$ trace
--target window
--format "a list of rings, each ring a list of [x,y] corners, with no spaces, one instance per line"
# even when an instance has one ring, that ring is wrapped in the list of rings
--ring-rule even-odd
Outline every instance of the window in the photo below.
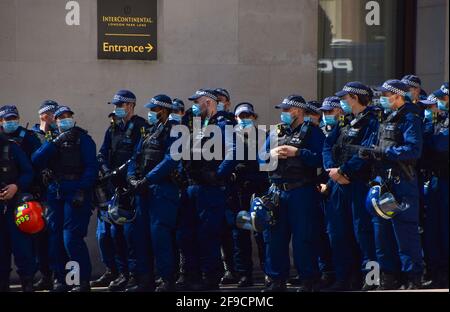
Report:
[[[406,0],[378,0],[374,1],[362,0],[320,0],[319,4],[318,81],[318,97],[322,99],[333,94],[349,81],[360,81],[371,86],[375,86],[388,79],[397,77],[398,78],[406,72],[410,73],[414,70],[413,63],[415,47],[414,41],[415,33],[415,11],[416,1]]]

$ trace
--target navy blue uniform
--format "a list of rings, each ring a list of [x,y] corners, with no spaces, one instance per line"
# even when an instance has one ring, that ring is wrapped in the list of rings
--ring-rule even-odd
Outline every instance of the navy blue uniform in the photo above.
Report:
[[[278,140],[278,146],[287,145],[293,146],[299,149],[298,155],[284,160],[278,160],[278,165],[276,169],[269,173],[270,182],[276,184],[281,191],[279,208],[277,206],[277,217],[276,224],[264,232],[264,237],[266,244],[266,260],[265,265],[266,273],[272,280],[286,281],[289,276],[290,263],[289,250],[289,245],[292,237],[292,242],[295,266],[303,280],[311,280],[317,278],[319,273],[317,260],[318,252],[317,248],[319,228],[318,197],[315,185],[317,181],[317,168],[322,167],[322,159],[321,154],[325,137],[319,127],[311,126],[308,121],[294,129],[280,125],[278,134],[271,134],[272,139],[276,136]],[[265,150],[269,151],[270,141],[267,139]]]
[[[14,260],[17,267],[17,271],[21,279],[27,279],[31,281],[36,271],[37,267],[33,251],[33,243],[32,236],[21,232],[15,223],[15,210],[17,207],[17,195],[8,201],[0,201],[0,285],[3,291],[7,290],[9,286],[9,276],[11,268],[11,253],[14,257]],[[31,164],[26,154],[20,149],[18,145],[9,141],[2,135],[0,135],[0,148],[2,151],[0,162],[1,171],[0,182],[3,187],[10,184],[16,184],[18,187],[18,193],[27,191],[31,185],[33,178],[33,172]]]
[[[172,143],[178,138],[170,136],[171,127],[174,123],[168,120],[166,124],[158,123],[154,130],[142,138],[138,145],[128,168],[128,180],[146,178],[148,186],[136,196],[137,217],[132,225],[134,248],[136,252],[136,273],[140,275],[153,275],[153,261],[155,261],[157,273],[166,281],[173,282],[175,274],[175,256],[173,243],[179,204],[179,189],[172,179],[172,175],[177,168],[179,162],[173,159],[170,150]],[[126,232],[130,225],[126,224]]]
[[[323,160],[325,169],[338,168],[349,178],[351,184],[343,185],[330,180],[330,203],[327,207],[326,216],[328,224],[328,231],[333,252],[333,257],[336,273],[336,280],[341,282],[350,283],[353,274],[364,270],[367,262],[375,259],[375,248],[371,218],[365,208],[365,199],[369,188],[368,184],[370,176],[370,166],[368,161],[358,157],[358,150],[351,145],[371,146],[378,129],[378,116],[371,107],[367,107],[350,122],[339,123],[326,139],[323,149]]]
[[[132,156],[135,148],[141,138],[142,129],[147,127],[146,121],[142,118],[135,115],[125,124],[118,122],[111,125],[106,131],[102,145],[99,151],[98,158],[100,167],[109,170],[115,170],[128,161]],[[106,211],[99,210],[98,214],[96,234],[102,261],[107,268],[114,272],[126,273],[134,267],[135,259],[133,250],[128,248],[125,237],[123,227],[118,225],[109,223],[100,218],[102,214],[106,214]],[[111,181],[110,188],[113,193],[113,188],[126,185],[126,174],[122,174]]]
[[[423,270],[420,237],[418,229],[419,223],[419,193],[415,165],[422,152],[423,137],[422,130],[422,121],[417,106],[407,101],[398,111],[394,111],[380,126],[378,134],[377,144],[383,151],[383,161],[376,163],[376,172],[387,181],[391,191],[398,202],[409,205],[408,209],[399,213],[392,220],[387,220],[380,217],[373,217],[377,259],[382,271],[389,274],[403,272],[411,276],[420,276]],[[392,177],[389,181],[388,176],[390,171]]]
[[[431,176],[428,186],[428,191],[425,209],[424,238],[424,252],[427,268],[433,280],[439,280],[443,277],[447,277],[448,282],[449,236],[449,176],[449,147],[448,112],[437,115],[436,119],[425,122],[424,149],[424,153],[427,157],[425,160],[428,165]]]
[[[178,235],[181,251],[185,258],[185,270],[192,276],[198,277],[200,273],[204,273],[208,283],[215,284],[220,272],[220,253],[221,237],[225,215],[226,203],[226,181],[231,174],[236,164],[232,159],[226,157],[224,161],[216,160],[206,160],[202,157],[198,160],[192,160],[192,143],[191,141],[191,160],[185,162],[185,167],[190,186],[187,189],[187,199],[188,205],[180,209],[180,226]],[[221,156],[234,154],[234,143],[231,137],[225,141],[225,129],[227,125],[232,126],[230,122],[216,114],[209,119],[209,125],[217,125],[221,131],[222,147]],[[203,137],[201,133],[194,133],[192,137],[196,134],[203,145],[210,140]],[[185,118],[184,120],[192,132],[192,124],[189,119]],[[202,120],[202,130],[205,130],[205,120]]]
[[[65,283],[65,268],[66,262],[64,248],[70,260],[79,262],[80,268],[80,280],[87,283],[90,279],[91,267],[88,249],[84,240],[87,233],[89,221],[92,211],[92,189],[98,174],[98,163],[96,157],[96,146],[93,140],[83,129],[73,128],[67,131],[79,131],[76,139],[68,141],[59,146],[52,142],[46,142],[33,154],[32,159],[34,165],[39,169],[49,168],[53,171],[54,179],[47,187],[47,196],[49,207],[48,226],[50,233],[50,259],[51,267],[58,281],[63,284]]]

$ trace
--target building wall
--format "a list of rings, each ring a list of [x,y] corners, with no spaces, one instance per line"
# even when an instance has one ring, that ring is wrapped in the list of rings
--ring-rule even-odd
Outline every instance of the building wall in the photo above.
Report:
[[[422,78],[423,87],[428,93],[439,88],[443,82],[449,80],[449,74],[448,70],[449,64],[449,28],[448,24],[449,14],[449,0],[418,0],[417,23],[416,52],[416,72],[418,76]]]
[[[230,90],[233,102],[248,101],[254,103],[259,114],[261,124],[278,121],[278,115],[274,113],[273,106],[285,96],[294,93],[299,93],[310,99],[316,96],[317,0],[300,1],[296,0],[158,0],[158,61],[136,61],[97,60],[96,0],[78,0],[81,10],[80,26],[67,26],[65,22],[65,0],[0,0],[0,105],[9,103],[18,105],[24,123],[34,123],[37,118],[37,109],[42,101],[49,98],[71,107],[75,110],[78,125],[87,128],[99,146],[108,123],[107,115],[112,109],[106,104],[117,90],[125,87],[134,91],[138,99],[138,113],[144,114],[143,103],[154,95],[161,93],[185,99],[200,87],[224,87]],[[102,270],[95,240],[95,217],[91,221],[88,241],[96,273]]]

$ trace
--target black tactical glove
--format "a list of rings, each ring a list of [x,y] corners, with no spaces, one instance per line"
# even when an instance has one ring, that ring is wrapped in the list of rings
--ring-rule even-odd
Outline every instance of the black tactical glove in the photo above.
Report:
[[[58,135],[59,136],[52,141],[55,145],[59,147],[64,143],[66,142],[75,140],[78,136],[79,133],[78,132],[75,127],[71,129],[66,131]]]
[[[129,181],[129,183],[133,190],[138,193],[142,193],[146,191],[148,186],[148,181],[146,178],[140,179],[131,178]]]
[[[75,194],[73,198],[71,203],[73,208],[81,208],[83,205],[85,197],[84,192],[85,191],[79,190],[75,193]]]
[[[370,160],[380,160],[383,156],[383,152],[381,148],[380,147],[376,147],[374,148],[361,148],[358,153],[358,156],[363,159]]]

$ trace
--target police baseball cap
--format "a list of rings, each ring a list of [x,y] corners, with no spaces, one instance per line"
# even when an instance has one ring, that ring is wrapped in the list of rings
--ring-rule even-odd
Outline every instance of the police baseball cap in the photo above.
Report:
[[[251,103],[245,102],[242,103],[239,103],[235,108],[235,109],[234,113],[237,118],[240,114],[244,113],[253,114],[251,115],[257,116],[257,115],[254,110],[254,106]]]
[[[411,87],[420,88],[421,86],[421,80],[418,76],[414,75],[406,75],[401,79],[401,83],[402,82]]]
[[[330,111],[334,109],[334,108],[338,108],[342,109],[340,103],[340,98],[335,96],[331,96],[324,99],[324,100],[321,107],[319,109],[322,111]]]
[[[406,95],[409,91],[409,86],[401,81],[397,80],[393,79],[395,80],[388,80],[381,85],[381,86],[376,88],[377,91],[384,92],[390,92],[405,97]]]
[[[371,98],[372,98],[373,94],[372,90],[367,86],[361,83],[362,82],[349,82],[344,86],[342,90],[334,94],[338,97],[341,98],[348,94],[358,95],[367,96]]]
[[[40,106],[38,112],[39,115],[50,112],[51,113],[55,113],[59,106],[60,105],[56,102],[52,100],[45,100]]]
[[[185,109],[184,102],[180,99],[176,98],[172,100],[173,110],[176,112],[183,112]]]
[[[74,114],[74,112],[67,106],[59,106],[59,107],[55,112],[54,114],[55,118],[59,118],[62,114],[67,113]]]
[[[19,117],[19,113],[17,107],[14,105],[5,105],[0,108],[0,118],[17,117]]]
[[[432,94],[431,95],[430,94],[426,100],[420,100],[420,104],[421,103],[424,105],[436,105],[438,101],[436,97]]]
[[[299,95],[290,95],[282,101],[283,102],[275,106],[275,108],[280,109],[287,109],[292,107],[301,108],[307,110],[308,108],[307,104],[303,97]]]
[[[217,95],[226,97],[227,100],[230,101],[230,95],[229,93],[226,89],[222,88],[218,88],[216,89],[215,90],[215,91]]]
[[[168,96],[164,94],[160,94],[162,95],[157,95],[154,97],[146,104],[143,106],[149,109],[154,109],[152,108],[158,107],[167,108],[172,110],[174,107],[174,105],[172,103],[172,99]]]
[[[191,97],[187,98],[191,101],[195,101],[202,97],[207,97],[217,102],[218,100],[216,91],[211,89],[198,89]]]
[[[437,98],[441,98],[447,95],[448,97],[449,93],[449,83],[447,82],[441,86],[439,90],[434,91],[433,93]]]
[[[110,102],[107,104],[120,105],[124,103],[136,103],[136,96],[131,91],[127,90],[119,90],[114,96],[111,102]]]
[[[314,114],[321,115],[322,113],[320,109],[321,105],[321,103],[313,100],[314,101],[309,101],[306,103],[308,108],[307,109],[308,112]]]

